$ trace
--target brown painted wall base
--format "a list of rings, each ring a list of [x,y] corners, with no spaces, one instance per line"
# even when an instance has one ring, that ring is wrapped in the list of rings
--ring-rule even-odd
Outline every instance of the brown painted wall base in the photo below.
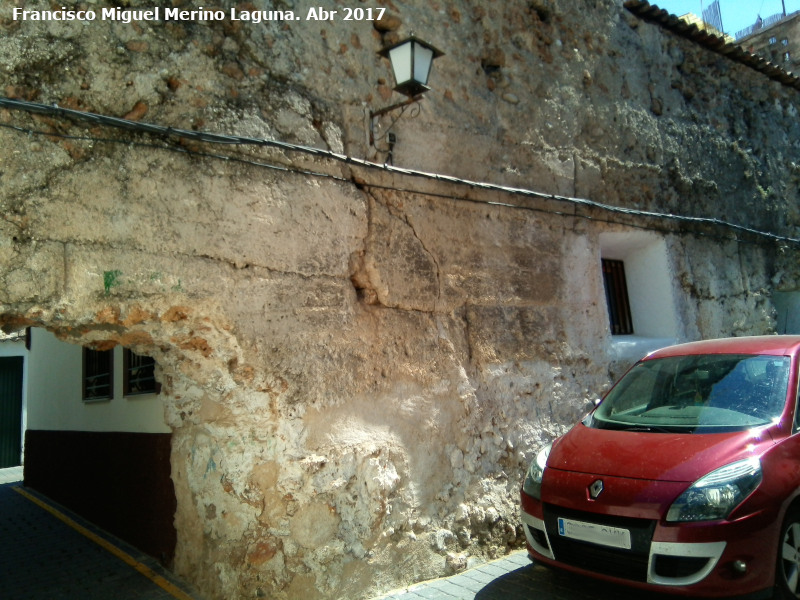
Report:
[[[174,556],[176,533],[173,520],[176,508],[175,494],[170,474],[170,434],[84,432],[28,430],[25,438],[24,484],[40,492],[97,525],[170,566]]]

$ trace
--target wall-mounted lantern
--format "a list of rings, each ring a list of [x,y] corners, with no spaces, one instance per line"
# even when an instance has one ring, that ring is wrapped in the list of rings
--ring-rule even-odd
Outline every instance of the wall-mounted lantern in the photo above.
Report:
[[[429,90],[427,84],[433,60],[443,55],[440,50],[412,35],[412,36],[380,51],[380,55],[390,59],[396,84],[394,90],[411,98],[418,96]]]
[[[443,55],[442,51],[412,35],[397,43],[383,49],[378,53],[390,60],[395,80],[394,90],[407,96],[406,100],[369,113],[369,144],[375,148],[375,139],[374,132],[376,119],[381,116],[397,109],[405,110],[409,105],[419,102],[422,98],[424,93],[430,90],[427,84],[431,70],[433,60]],[[391,164],[395,135],[387,131],[388,143],[388,149],[380,151],[388,154],[387,162]],[[402,112],[391,125],[389,129],[395,124],[402,114]]]

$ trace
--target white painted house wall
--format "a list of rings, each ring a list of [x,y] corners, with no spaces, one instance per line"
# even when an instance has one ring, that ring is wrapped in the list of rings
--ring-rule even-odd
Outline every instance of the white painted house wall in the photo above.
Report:
[[[109,400],[86,402],[82,400],[82,347],[60,341],[51,333],[43,329],[33,328],[26,376],[27,386],[27,428],[41,430],[126,432],[147,433],[169,433],[170,429],[165,425],[162,400],[155,394],[123,396],[123,348],[118,346],[114,350],[114,397]]]

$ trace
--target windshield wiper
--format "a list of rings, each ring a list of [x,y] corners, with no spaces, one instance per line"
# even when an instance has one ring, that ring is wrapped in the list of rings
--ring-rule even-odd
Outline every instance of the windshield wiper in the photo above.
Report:
[[[646,425],[630,425],[619,427],[619,429],[625,431],[644,432],[667,433],[690,433],[695,429],[684,426],[674,426],[676,427],[668,426]]]

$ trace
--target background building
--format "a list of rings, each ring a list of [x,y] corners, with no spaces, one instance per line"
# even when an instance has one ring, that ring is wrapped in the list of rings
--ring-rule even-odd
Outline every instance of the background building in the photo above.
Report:
[[[745,31],[741,37],[737,37],[737,43],[748,51],[758,55],[778,66],[797,75],[800,75],[800,12],[796,12],[787,16],[779,15],[774,18],[755,26],[751,30]]]
[[[120,346],[100,352],[58,340],[44,329],[30,328],[0,343],[0,427],[0,442],[6,467],[24,464],[26,483],[169,565],[173,558],[175,542],[174,514],[175,496],[170,476],[170,430],[164,422],[164,407],[158,396],[153,363]]]

